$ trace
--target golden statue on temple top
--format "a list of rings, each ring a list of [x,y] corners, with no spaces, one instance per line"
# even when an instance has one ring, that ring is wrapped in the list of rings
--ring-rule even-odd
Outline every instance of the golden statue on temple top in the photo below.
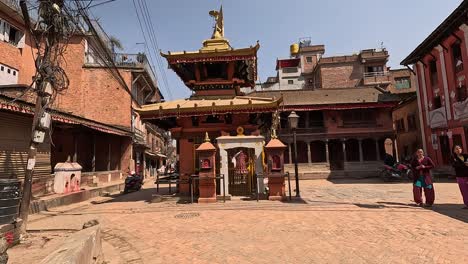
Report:
[[[272,139],[276,139],[277,137],[277,130],[279,129],[280,123],[280,116],[278,110],[276,110],[276,111],[272,113],[272,120],[271,133],[271,137]]]
[[[211,39],[208,39],[203,42],[203,47],[199,50],[202,52],[215,52],[231,50],[232,49],[230,45],[228,40],[224,36],[224,25],[223,10],[221,5],[219,11],[215,10],[209,11],[209,15],[214,18],[215,24],[213,27],[213,33]]]
[[[209,12],[210,16],[211,16],[214,18],[215,22],[214,28],[212,36],[212,39],[215,39],[224,38],[224,23],[222,6],[221,6],[219,11],[213,10]]]

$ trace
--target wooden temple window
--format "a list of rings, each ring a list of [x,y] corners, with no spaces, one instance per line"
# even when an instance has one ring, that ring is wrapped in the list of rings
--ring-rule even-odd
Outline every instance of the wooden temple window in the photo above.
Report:
[[[434,109],[437,109],[442,107],[442,103],[441,98],[440,96],[435,96],[433,100]]]
[[[223,123],[225,122],[218,117],[220,116],[214,115],[209,115],[211,116],[207,116],[205,122],[203,123],[212,123],[216,124],[219,123]]]
[[[459,42],[455,42],[451,47],[452,51],[453,63],[454,68],[456,73],[463,71],[463,61],[462,56],[461,47]]]
[[[226,124],[232,124],[232,114],[227,114],[224,116],[224,120]]]
[[[192,126],[197,127],[199,126],[199,117],[194,116],[191,118],[192,124]]]
[[[343,123],[344,126],[356,126],[354,125],[361,126],[374,125],[376,122],[376,113],[371,109],[356,109],[354,110],[349,110],[345,111],[342,113]]]
[[[251,114],[249,115],[249,119],[248,123],[254,125],[258,124],[257,123],[257,114]]]
[[[204,66],[204,71],[201,72],[201,79],[203,80],[216,79],[222,79],[226,80],[227,78],[227,64],[225,63],[221,63],[218,62],[214,63],[205,63]]]

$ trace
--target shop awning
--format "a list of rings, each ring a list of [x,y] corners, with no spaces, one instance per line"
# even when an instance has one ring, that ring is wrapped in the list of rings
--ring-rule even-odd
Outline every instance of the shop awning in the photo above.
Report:
[[[113,134],[121,136],[132,136],[132,132],[124,129],[102,123],[65,113],[56,110],[51,109],[47,110],[50,114],[52,120],[61,123],[69,124],[82,125],[91,129],[106,133]],[[34,104],[18,100],[14,101],[12,100],[15,99],[4,95],[0,95],[0,109],[2,109],[14,112],[32,115],[34,114]]]

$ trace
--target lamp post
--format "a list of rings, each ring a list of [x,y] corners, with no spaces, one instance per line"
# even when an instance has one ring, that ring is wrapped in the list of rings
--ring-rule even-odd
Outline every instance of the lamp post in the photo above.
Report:
[[[292,129],[293,133],[293,138],[294,152],[293,150],[294,155],[293,157],[295,169],[295,173],[296,193],[296,197],[300,198],[299,180],[298,173],[297,149],[296,130],[298,125],[299,117],[295,112],[296,111],[292,111],[288,117],[289,127]]]

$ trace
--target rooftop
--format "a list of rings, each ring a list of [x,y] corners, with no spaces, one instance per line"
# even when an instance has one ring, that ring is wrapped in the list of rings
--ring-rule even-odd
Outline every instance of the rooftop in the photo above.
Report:
[[[277,108],[282,99],[279,97],[274,97],[266,98],[247,96],[237,96],[231,99],[182,99],[154,104],[144,105],[136,110],[143,117],[147,116],[158,117],[172,117],[206,115],[237,112],[257,112],[272,111]]]
[[[282,97],[284,106],[303,105],[327,105],[350,104],[377,103],[382,102],[393,102],[398,101],[398,98],[390,94],[384,93],[372,87],[359,87],[357,88],[353,87],[351,88],[323,89],[313,90],[294,90],[264,91],[256,91],[249,94],[249,96],[268,97],[272,98],[275,97],[277,98]]]

